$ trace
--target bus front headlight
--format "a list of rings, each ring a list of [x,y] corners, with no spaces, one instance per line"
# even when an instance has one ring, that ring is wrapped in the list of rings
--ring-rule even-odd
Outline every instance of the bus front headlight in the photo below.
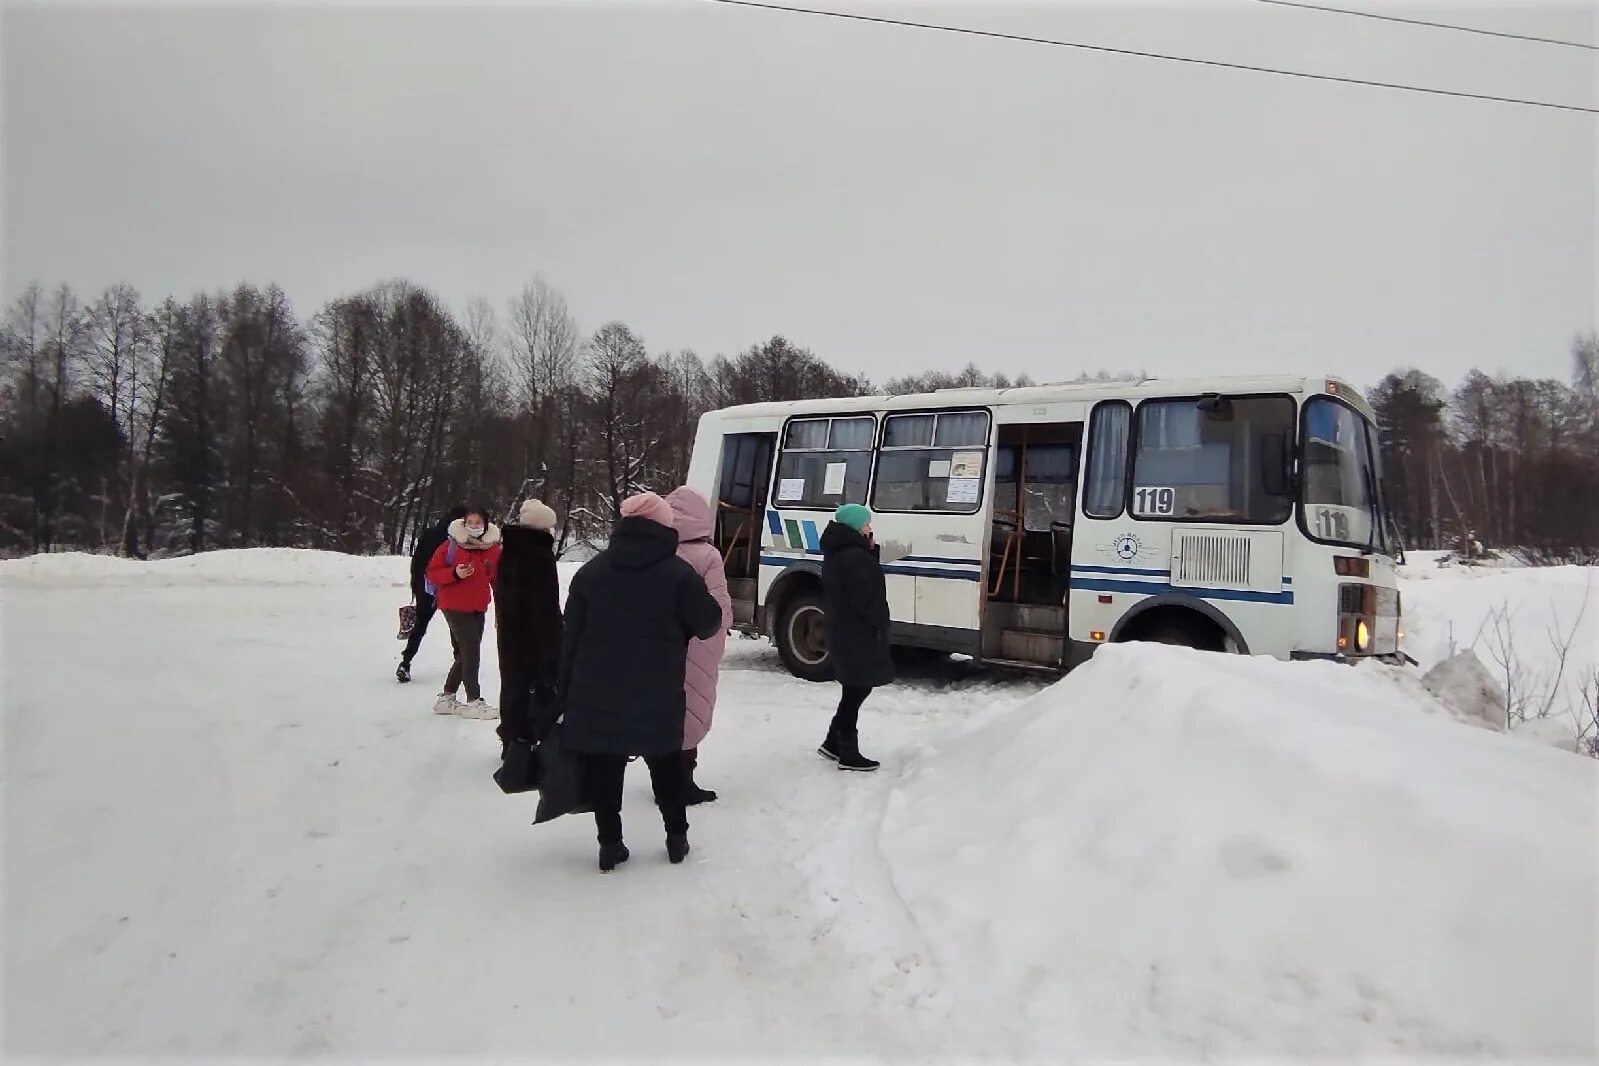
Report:
[[[1363,653],[1369,649],[1371,636],[1369,624],[1365,619],[1361,619],[1356,622],[1355,637],[1356,650]]]

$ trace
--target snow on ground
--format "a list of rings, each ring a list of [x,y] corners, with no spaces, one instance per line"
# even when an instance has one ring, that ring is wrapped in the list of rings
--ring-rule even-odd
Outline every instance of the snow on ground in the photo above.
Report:
[[[1436,553],[1413,553],[1402,578],[1407,651],[1427,670],[1460,649],[1471,649],[1530,719],[1546,707],[1549,719],[1543,728],[1527,725],[1541,740],[1569,742],[1582,719],[1584,679],[1592,690],[1599,685],[1599,567],[1570,566],[1542,568],[1436,566]]]
[[[497,751],[491,726],[429,713],[449,653],[442,629],[428,637],[411,686],[393,683],[395,608],[405,601],[405,561],[272,550],[145,564],[71,555],[0,564],[0,688],[4,709],[4,1050],[19,1055],[803,1057],[1332,1055],[1483,1050],[1511,1057],[1594,1054],[1596,764],[1427,714],[1387,673],[1120,647],[1051,689],[947,664],[872,696],[863,715],[863,744],[886,764],[879,775],[844,775],[813,755],[837,691],[788,678],[765,642],[734,641],[701,776],[724,800],[692,814],[694,851],[684,868],[667,866],[644,773],[631,772],[625,816],[635,860],[609,878],[595,874],[592,823],[576,818],[531,828],[532,798],[502,796],[489,780]],[[1430,642],[1444,616],[1430,596],[1471,598],[1447,578],[1407,586],[1407,607]]]
[[[1570,1055],[1592,1053],[1595,1021],[1595,765],[1415,712],[1402,691],[1374,672],[1336,666],[1222,658],[1152,646],[1117,646],[994,725],[915,760],[890,795],[877,846],[887,860],[896,891],[934,948],[933,960],[976,1025],[961,1036],[975,1043],[1002,1033],[999,1052],[1016,1057],[1415,1054]]]

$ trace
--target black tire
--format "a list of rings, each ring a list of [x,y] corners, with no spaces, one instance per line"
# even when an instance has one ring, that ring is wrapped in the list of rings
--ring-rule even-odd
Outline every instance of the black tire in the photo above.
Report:
[[[1158,622],[1133,639],[1142,642],[1158,643],[1204,651],[1221,652],[1225,650],[1225,641],[1218,632],[1212,631],[1209,627],[1173,620]]]
[[[828,653],[824,610],[819,592],[806,590],[789,597],[782,606],[774,630],[774,641],[786,669],[796,677],[813,682],[832,681],[834,676],[831,658]]]

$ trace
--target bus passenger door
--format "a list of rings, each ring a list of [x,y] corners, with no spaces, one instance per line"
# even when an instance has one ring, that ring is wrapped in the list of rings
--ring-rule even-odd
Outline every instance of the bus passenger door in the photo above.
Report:
[[[735,625],[754,625],[756,612],[761,549],[765,522],[765,502],[768,498],[776,433],[727,434],[723,439],[715,507],[716,517],[713,543],[722,554],[732,600]]]

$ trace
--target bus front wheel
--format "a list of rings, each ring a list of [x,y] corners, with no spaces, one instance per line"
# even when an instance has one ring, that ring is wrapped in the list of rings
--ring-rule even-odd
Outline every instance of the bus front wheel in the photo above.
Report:
[[[1215,652],[1236,651],[1236,646],[1216,623],[1191,611],[1166,607],[1156,609],[1134,620],[1127,632],[1119,639],[1129,642],[1151,642]]]
[[[785,666],[795,677],[814,682],[825,682],[833,679],[832,665],[828,651],[824,609],[818,592],[808,590],[796,593],[786,600],[779,614],[774,636],[779,654]]]

